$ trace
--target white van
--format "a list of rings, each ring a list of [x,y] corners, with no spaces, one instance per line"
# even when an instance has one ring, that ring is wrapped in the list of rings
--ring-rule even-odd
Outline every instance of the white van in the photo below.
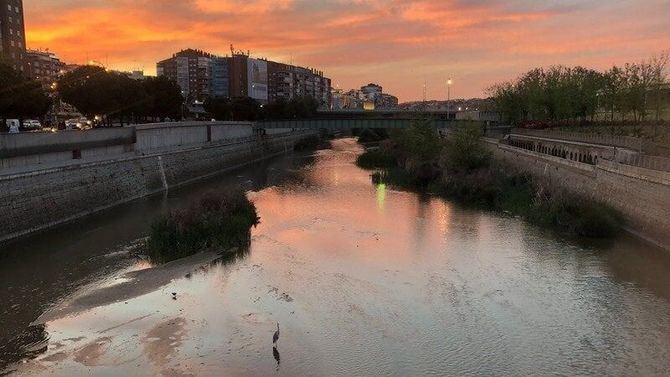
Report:
[[[38,130],[42,128],[42,127],[41,123],[37,120],[24,120],[23,124],[23,128],[27,130]]]
[[[9,133],[19,133],[20,131],[20,123],[18,119],[7,119],[6,122],[6,124],[9,130]]]

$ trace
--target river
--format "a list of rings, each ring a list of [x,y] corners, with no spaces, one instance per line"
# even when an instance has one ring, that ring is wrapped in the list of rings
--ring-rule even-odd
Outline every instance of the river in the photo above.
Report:
[[[639,376],[668,375],[670,364],[670,254],[625,234],[614,240],[600,241],[566,238],[505,215],[464,208],[443,199],[393,189],[371,181],[369,173],[354,166],[355,157],[363,150],[353,139],[337,139],[330,149],[281,157],[160,196],[150,197],[5,246],[0,253],[0,371],[21,376],[274,376],[301,376],[588,375]],[[225,257],[205,253],[157,267],[129,252],[147,233],[151,220],[161,212],[180,205],[208,190],[221,190],[240,184],[247,188],[261,218],[249,247]],[[278,322],[281,332],[276,351],[272,346],[272,337]]]

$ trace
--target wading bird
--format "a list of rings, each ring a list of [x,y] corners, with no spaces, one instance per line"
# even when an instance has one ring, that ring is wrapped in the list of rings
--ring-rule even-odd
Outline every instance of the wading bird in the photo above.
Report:
[[[273,343],[275,346],[279,338],[280,334],[279,324],[277,321],[277,329],[273,336]]]

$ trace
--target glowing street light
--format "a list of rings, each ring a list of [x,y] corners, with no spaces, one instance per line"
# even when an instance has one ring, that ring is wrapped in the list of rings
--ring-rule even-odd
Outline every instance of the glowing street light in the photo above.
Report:
[[[448,78],[446,83],[447,85],[447,113],[449,113],[451,107],[450,102],[450,88],[453,82],[451,78]]]

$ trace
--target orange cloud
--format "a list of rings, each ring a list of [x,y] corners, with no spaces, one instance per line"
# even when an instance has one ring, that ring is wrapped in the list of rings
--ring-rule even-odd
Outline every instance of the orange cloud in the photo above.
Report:
[[[532,0],[418,0],[410,2],[402,0],[117,0],[43,0],[38,2],[25,2],[26,34],[29,48],[47,48],[59,54],[64,61],[78,63],[93,59],[108,63],[111,68],[120,69],[144,68],[150,74],[155,72],[155,63],[182,48],[194,47],[225,55],[231,42],[238,48],[251,50],[253,55],[319,68],[343,88],[356,87],[369,82],[377,82],[404,101],[421,98],[423,81],[428,82],[428,97],[439,98],[445,97],[442,83],[446,77],[454,77],[452,96],[480,96],[492,82],[509,79],[534,66],[556,64],[580,64],[604,69],[609,64],[636,61],[670,47],[670,5],[664,0],[624,0],[614,3],[591,0],[568,0],[552,5]]]

